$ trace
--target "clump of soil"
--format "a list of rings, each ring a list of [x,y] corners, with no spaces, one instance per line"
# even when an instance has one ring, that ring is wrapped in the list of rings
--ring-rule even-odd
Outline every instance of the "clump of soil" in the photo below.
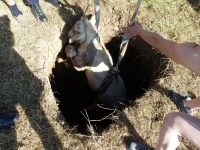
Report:
[[[59,63],[56,61],[55,66],[52,70],[52,76],[51,85],[55,96],[57,100],[58,98],[59,107],[66,119],[67,123],[72,126],[76,126],[80,132],[85,132],[87,129],[87,121],[83,114],[87,115],[82,108],[91,106],[96,100],[98,93],[91,90],[87,83],[87,79],[83,70],[79,72],[74,69],[69,63]],[[130,40],[126,53],[119,67],[120,75],[123,79],[127,90],[127,99],[131,101],[129,104],[137,98],[141,97],[149,87],[155,84],[154,80],[159,78],[160,74],[166,67],[166,63],[162,63],[161,61],[164,56],[156,51],[151,49],[153,48],[145,42],[139,37]],[[119,53],[119,48],[121,41],[121,37],[113,37],[109,42],[105,44],[111,55],[113,59],[114,65],[115,65],[118,59]],[[101,131],[111,124],[112,120],[108,119],[104,119],[101,121],[91,121],[91,123],[95,128],[96,131]],[[100,120],[112,112],[107,110],[102,110],[102,112],[86,112],[90,120]],[[59,57],[65,58],[65,53],[61,50]]]

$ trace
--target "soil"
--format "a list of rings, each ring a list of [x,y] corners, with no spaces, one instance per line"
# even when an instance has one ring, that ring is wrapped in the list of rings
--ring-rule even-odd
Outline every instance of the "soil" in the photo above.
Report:
[[[76,71],[70,64],[62,63],[58,63],[55,59],[55,68],[52,69],[51,81],[51,85],[54,92],[54,95],[58,101],[59,107],[61,111],[65,117],[68,124],[72,126],[78,126],[78,130],[81,132],[85,132],[87,127],[87,121],[81,112],[82,108],[91,106],[95,101],[97,97],[98,93],[93,91],[89,88],[85,74],[83,71],[81,72]],[[137,37],[130,40],[126,53],[119,67],[120,75],[123,79],[127,90],[127,98],[130,102],[129,105],[134,105],[134,100],[142,96],[149,87],[155,84],[155,79],[158,79],[160,77],[160,73],[166,68],[167,62],[162,62],[163,55],[156,50],[152,50],[152,47],[149,45],[139,37]],[[117,5],[112,5],[115,7],[103,7],[103,11],[101,11],[101,23],[102,27],[101,32],[106,47],[109,51],[113,59],[114,65],[115,65],[118,59],[119,52],[119,48],[122,38],[116,34],[116,29],[119,29],[119,27],[129,22],[128,18],[123,18],[121,14],[115,13],[113,12],[117,12]],[[83,11],[78,11],[77,15],[71,20],[71,24],[66,24],[64,28],[62,33],[61,38],[63,42],[63,47],[58,55],[58,58],[66,59],[64,48],[67,44],[67,33],[75,23],[83,15]],[[96,127],[96,131],[101,131],[107,127],[113,122],[109,119],[105,119],[102,121],[95,121],[90,123]],[[103,111],[98,113],[88,113],[90,120],[98,120],[103,118],[112,112],[108,111]],[[129,12],[129,16],[131,16],[131,10],[126,10]],[[118,22],[113,22],[113,20],[118,20]],[[90,7],[89,12],[93,11]],[[76,7],[76,10],[81,8]],[[124,8],[129,8],[126,6],[124,6]],[[126,5],[124,2],[123,5]]]

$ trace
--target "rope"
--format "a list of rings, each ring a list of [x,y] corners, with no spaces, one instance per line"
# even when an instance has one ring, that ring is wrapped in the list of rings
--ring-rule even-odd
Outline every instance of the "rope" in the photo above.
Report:
[[[127,49],[128,43],[130,39],[129,37],[124,36],[122,40],[122,42],[120,46],[120,53],[117,64],[116,63],[116,68],[117,70],[120,63],[124,56]],[[142,0],[138,0],[134,13],[132,17],[132,23],[131,21],[130,25],[133,25],[135,21],[135,19],[138,13]]]
[[[99,34],[100,36],[100,0],[94,0],[94,5],[95,15],[96,23],[97,31],[99,38],[100,38]]]

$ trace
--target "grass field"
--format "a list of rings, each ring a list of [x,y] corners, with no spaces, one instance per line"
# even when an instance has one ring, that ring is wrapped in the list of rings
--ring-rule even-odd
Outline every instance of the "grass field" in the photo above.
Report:
[[[46,24],[36,20],[31,13],[29,8],[22,0],[17,0],[16,3],[24,15],[30,20],[31,24],[29,28],[22,28],[11,15],[10,11],[3,1],[0,1],[0,84],[0,112],[18,112],[20,116],[19,121],[14,128],[0,131],[0,148],[3,150],[12,150],[16,149],[23,150],[98,150],[125,150],[128,144],[132,141],[140,142],[151,147],[155,147],[158,141],[159,132],[163,122],[164,117],[170,112],[179,111],[174,104],[169,98],[169,90],[175,90],[184,95],[189,95],[192,97],[196,97],[200,95],[200,78],[185,68],[171,61],[138,37],[131,39],[126,58],[121,67],[121,71],[126,82],[133,83],[135,87],[129,84],[129,97],[131,105],[125,108],[123,113],[117,112],[108,118],[113,122],[102,129],[102,132],[92,132],[90,129],[89,134],[83,134],[79,131],[77,126],[70,126],[60,110],[60,99],[54,96],[58,89],[52,89],[52,84],[54,81],[53,67],[57,67],[55,63],[58,55],[67,41],[67,32],[73,25],[83,14],[83,11],[89,1],[73,0],[66,1],[62,0],[64,7],[60,9],[54,7],[46,1],[40,1],[41,6],[49,20]],[[200,17],[199,13],[198,0],[143,0],[140,11],[137,17],[137,22],[144,28],[150,31],[156,32],[168,39],[178,42],[194,42],[200,44],[199,39],[199,25]],[[112,55],[115,55],[116,50],[120,44],[120,39],[118,35],[118,29],[129,22],[135,8],[136,0],[106,0],[101,2],[101,34]],[[195,148],[185,139],[178,148],[180,150],[195,150]],[[88,8],[88,13],[93,13],[93,4]],[[195,116],[200,118],[200,111],[196,111]],[[75,116],[68,112],[69,116],[76,120]],[[129,67],[125,67],[128,63]]]

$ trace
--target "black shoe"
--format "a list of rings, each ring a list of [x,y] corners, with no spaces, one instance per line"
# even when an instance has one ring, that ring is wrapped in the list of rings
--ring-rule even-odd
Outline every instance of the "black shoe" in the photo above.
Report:
[[[179,107],[181,111],[186,113],[190,115],[193,115],[195,110],[196,109],[192,109],[190,108],[185,106],[184,104],[187,100],[188,101],[192,99],[188,96],[185,96],[185,97],[174,91],[171,91],[170,94],[170,96],[172,100],[177,106],[178,107]]]
[[[61,8],[63,5],[60,1],[56,0],[49,0],[49,1],[52,5],[56,7]]]
[[[6,113],[4,114],[0,114],[0,129],[7,129],[12,127],[10,126],[14,126],[18,120],[19,119],[19,115],[14,113]]]
[[[134,142],[132,142],[129,147],[128,150],[156,150],[153,148],[149,148],[141,144]]]
[[[43,22],[47,22],[48,20],[44,13],[42,11],[39,4],[34,4],[29,7],[31,7],[31,11],[36,18]]]

